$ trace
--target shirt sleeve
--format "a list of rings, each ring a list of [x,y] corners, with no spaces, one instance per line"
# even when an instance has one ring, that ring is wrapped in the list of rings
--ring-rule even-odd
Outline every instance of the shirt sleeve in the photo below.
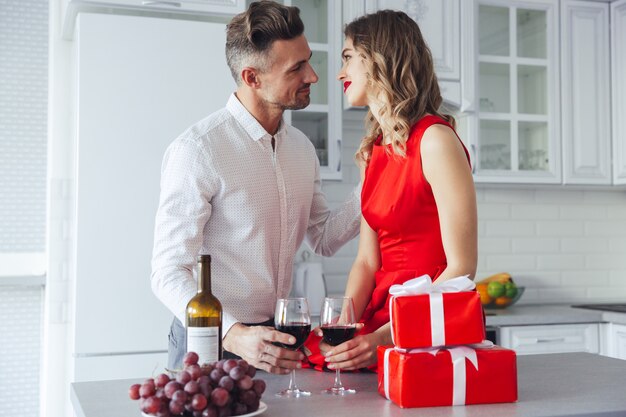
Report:
[[[211,214],[211,205],[212,195],[216,192],[218,181],[210,165],[209,155],[193,141],[177,140],[166,150],[161,169],[161,188],[160,199],[155,221],[154,243],[152,261],[151,287],[158,299],[185,325],[185,311],[187,303],[197,292],[197,282],[193,274],[197,256],[201,248],[203,240],[203,229]]]
[[[328,206],[326,198],[322,190],[319,169],[319,162],[316,161],[316,166],[314,192],[306,235],[306,242],[317,255],[331,256],[335,253],[345,244],[358,235],[361,217],[361,182],[357,185],[344,202],[331,211]]]
[[[224,338],[233,325],[239,322],[239,321],[232,316],[232,315],[225,311],[223,311],[222,318],[222,338]]]

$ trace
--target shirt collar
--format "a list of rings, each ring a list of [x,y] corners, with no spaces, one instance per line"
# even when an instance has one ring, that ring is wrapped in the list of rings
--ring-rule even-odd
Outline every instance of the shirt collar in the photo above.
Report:
[[[233,92],[229,98],[226,108],[241,125],[248,134],[254,141],[258,141],[264,138],[270,139],[271,136],[243,105]],[[286,123],[282,117],[277,133],[273,136],[278,137],[286,132]]]

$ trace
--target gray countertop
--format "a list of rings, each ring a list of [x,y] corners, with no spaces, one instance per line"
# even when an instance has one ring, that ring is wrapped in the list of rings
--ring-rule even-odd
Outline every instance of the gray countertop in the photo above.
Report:
[[[626,314],[618,313],[614,313],[588,309],[574,308],[568,305],[525,305],[519,306],[515,305],[504,309],[487,309],[486,326],[493,326],[541,325],[550,324],[583,323],[611,322],[619,324],[626,324]]]
[[[257,376],[267,381],[267,390],[262,399],[269,407],[263,416],[283,417],[332,416],[386,417],[403,416],[438,417],[493,417],[509,416],[532,417],[581,416],[626,416],[626,361],[585,353],[567,353],[563,354],[518,356],[518,385],[519,399],[517,403],[428,408],[402,409],[380,396],[377,391],[377,376],[373,374],[346,374],[342,376],[343,384],[359,390],[356,395],[345,398],[328,397],[317,393],[332,384],[333,374],[306,370],[298,371],[298,383],[301,388],[310,390],[315,394],[309,398],[293,399],[279,399],[272,394],[288,385],[288,376],[271,375],[259,372]],[[128,399],[128,389],[131,384],[142,381],[132,379],[107,381],[75,383],[71,385],[71,396],[77,417],[141,417],[138,402]]]

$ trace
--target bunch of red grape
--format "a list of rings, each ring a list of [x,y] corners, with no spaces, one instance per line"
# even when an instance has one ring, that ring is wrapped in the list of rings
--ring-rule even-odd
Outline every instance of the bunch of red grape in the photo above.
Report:
[[[253,412],[259,408],[261,395],[265,391],[266,385],[264,381],[259,379],[253,379],[256,373],[256,368],[250,365],[244,360],[221,360],[212,364],[198,365],[198,355],[194,352],[188,352],[183,359],[185,367],[173,380],[167,374],[161,374],[154,378],[147,379],[143,384],[135,384],[130,387],[129,394],[131,399],[140,401],[140,408],[144,413],[161,417],[185,416],[200,417],[224,417],[241,415]]]

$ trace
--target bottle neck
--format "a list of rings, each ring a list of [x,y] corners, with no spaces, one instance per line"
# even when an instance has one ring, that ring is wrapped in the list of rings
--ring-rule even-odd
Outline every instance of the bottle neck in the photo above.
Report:
[[[198,293],[211,293],[211,275],[210,260],[204,260],[199,262],[198,281]]]

